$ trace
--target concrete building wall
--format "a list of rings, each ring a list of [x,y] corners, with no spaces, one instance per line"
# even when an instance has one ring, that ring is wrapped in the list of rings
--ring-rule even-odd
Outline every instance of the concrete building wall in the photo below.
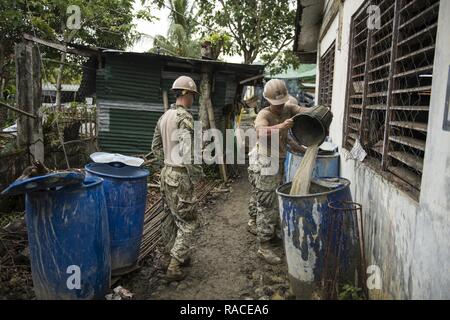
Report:
[[[412,266],[413,278],[413,298],[424,299],[422,298],[450,299],[450,161],[450,131],[443,131],[444,111],[446,100],[449,83],[450,53],[450,41],[448,31],[450,27],[450,1],[441,0],[440,8],[432,91],[424,167],[424,172],[422,181],[420,201],[421,208],[416,219],[416,234],[413,250],[414,262]]]
[[[365,235],[365,247],[368,264],[380,267],[382,284],[381,290],[371,290],[371,298],[390,299],[450,299],[450,293],[450,220],[449,216],[450,172],[450,133],[442,130],[442,126],[450,60],[450,44],[446,30],[450,30],[450,1],[441,1],[438,35],[426,151],[420,201],[416,201],[373,168],[367,160],[362,163],[351,160],[345,160],[345,152],[342,148],[342,141],[348,66],[351,18],[363,2],[363,0],[344,1],[342,12],[342,25],[339,29],[339,13],[318,46],[318,67],[320,55],[336,40],[336,48],[332,105],[334,119],[330,129],[330,135],[333,141],[339,145],[341,153],[340,174],[352,182],[351,188],[354,201],[362,204]],[[341,37],[340,47],[338,40],[339,32]]]

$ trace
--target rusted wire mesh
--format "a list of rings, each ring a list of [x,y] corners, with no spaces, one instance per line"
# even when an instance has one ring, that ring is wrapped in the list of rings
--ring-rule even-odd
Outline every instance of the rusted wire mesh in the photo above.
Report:
[[[352,29],[350,49],[349,82],[347,97],[347,110],[345,144],[350,149],[358,138],[370,157],[378,162],[383,170],[389,171],[404,181],[414,190],[419,191],[423,166],[431,90],[439,5],[439,0],[372,0],[366,2],[352,19]],[[369,7],[375,5],[380,9],[380,25],[369,28],[368,23],[371,19]]]
[[[348,257],[356,257],[358,270],[357,271],[358,277],[356,285],[361,289],[362,297],[367,298],[366,286],[365,269],[364,236],[362,220],[362,206],[357,203],[345,201],[337,201],[328,203],[328,211],[329,219],[327,229],[327,234],[325,252],[323,264],[322,285],[322,299],[330,300],[331,299],[338,299],[340,292],[348,279],[344,279],[341,275],[343,264],[349,262]],[[356,246],[348,246],[349,243],[356,243]],[[355,250],[358,252],[347,252],[350,250]],[[348,259],[342,259],[345,255]]]
[[[320,59],[319,68],[319,104],[331,108],[332,104],[333,75],[334,73],[335,48],[335,43],[333,43]]]

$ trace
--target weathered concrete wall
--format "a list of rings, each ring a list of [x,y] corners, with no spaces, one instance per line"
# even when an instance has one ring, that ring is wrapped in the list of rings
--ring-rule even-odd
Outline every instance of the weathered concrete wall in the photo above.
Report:
[[[450,57],[450,43],[445,30],[450,30],[450,1],[441,1],[437,50],[434,75],[425,162],[420,201],[416,201],[374,170],[367,162],[361,164],[351,160],[346,161],[342,149],[342,141],[348,66],[350,25],[351,17],[363,2],[362,0],[344,1],[341,33],[341,47],[336,47],[332,108],[334,119],[330,129],[330,134],[334,142],[341,147],[341,174],[352,182],[351,188],[354,201],[361,203],[363,207],[366,253],[368,264],[377,266],[381,269],[382,290],[371,290],[372,298],[395,299],[429,298],[450,299],[450,244],[449,240],[450,230],[449,204],[450,184],[450,133],[442,131],[445,95]],[[323,54],[339,34],[338,15],[319,45],[318,51]]]
[[[440,8],[432,91],[424,167],[420,200],[421,209],[416,219],[416,235],[414,245],[414,262],[412,266],[413,278],[413,298],[421,299],[425,298],[442,299],[450,299],[450,180],[450,132],[443,130],[444,109],[446,101],[446,92],[449,85],[450,51],[450,43],[448,31],[450,27],[450,1],[441,0]]]

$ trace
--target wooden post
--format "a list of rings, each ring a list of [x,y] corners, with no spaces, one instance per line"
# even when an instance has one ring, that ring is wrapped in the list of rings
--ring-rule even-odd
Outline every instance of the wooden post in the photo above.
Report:
[[[164,90],[163,93],[163,98],[164,110],[165,112],[169,110],[169,105],[168,94],[166,90]]]
[[[199,103],[199,120],[201,121],[202,125],[202,129],[205,130],[209,129],[210,127],[208,115],[207,104],[208,97],[210,97],[210,81],[208,73],[206,68],[204,67],[203,66],[202,70],[200,86],[200,91],[199,89],[200,94]]]
[[[202,66],[202,73],[200,89],[201,98],[199,114],[202,121],[202,125],[205,129],[205,123],[204,125],[203,120],[201,117],[201,112],[202,108],[206,112],[209,119],[209,128],[216,129],[215,119],[214,112],[211,100],[211,75],[210,70],[208,66]],[[227,183],[227,176],[225,164],[221,163],[219,167],[222,178]]]
[[[29,152],[34,161],[40,161],[44,164],[44,142],[42,124],[42,115],[40,112],[42,90],[41,77],[41,65],[38,47],[28,42],[23,42],[15,45],[16,83],[17,92],[16,99],[16,104],[18,108],[30,114],[35,115],[35,119],[21,114],[18,119],[18,138],[17,140],[19,148],[29,148]]]

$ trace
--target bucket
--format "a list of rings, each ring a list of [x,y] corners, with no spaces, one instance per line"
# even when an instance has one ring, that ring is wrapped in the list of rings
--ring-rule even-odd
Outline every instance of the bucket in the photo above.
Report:
[[[290,133],[299,144],[307,147],[309,146],[322,144],[325,140],[328,134],[329,127],[331,123],[333,116],[329,108],[324,106],[315,106],[293,117],[294,124],[290,131]]]
[[[134,270],[137,264],[143,232],[144,218],[147,194],[147,177],[150,171],[137,167],[133,167],[117,162],[111,163],[91,163],[86,165],[87,176],[97,176],[103,178],[103,186],[105,193],[106,203],[108,215],[111,244],[111,267],[113,276],[122,275]]]
[[[279,211],[288,268],[289,279],[294,293],[298,299],[321,299],[323,295],[323,285],[324,273],[330,262],[339,261],[339,283],[346,283],[353,284],[357,274],[358,258],[358,242],[355,236],[356,222],[353,216],[346,216],[332,217],[329,213],[329,203],[339,201],[352,201],[349,186],[351,182],[345,178],[321,178],[311,181],[311,194],[304,196],[296,196],[290,195],[291,183],[287,183],[279,187],[276,192],[279,200]]]

